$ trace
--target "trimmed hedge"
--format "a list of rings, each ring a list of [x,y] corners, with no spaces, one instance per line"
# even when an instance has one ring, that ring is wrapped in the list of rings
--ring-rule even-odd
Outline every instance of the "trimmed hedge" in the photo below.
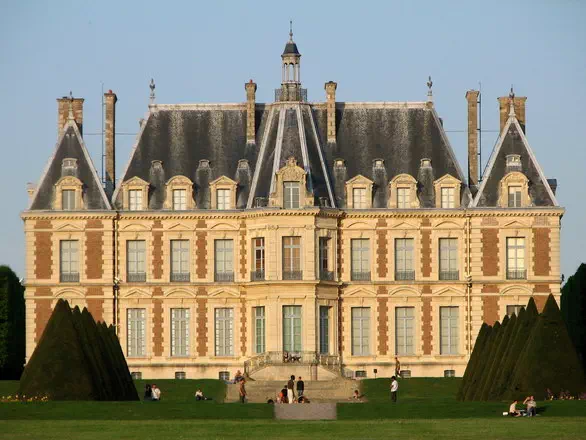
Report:
[[[482,380],[483,371],[486,364],[495,339],[498,335],[501,324],[497,321],[491,328],[490,334],[484,347],[481,348],[482,351],[475,369],[473,373],[465,395],[463,397],[464,400],[474,400],[474,397]]]
[[[487,387],[490,387],[489,380],[490,373],[492,366],[496,360],[496,355],[502,339],[510,320],[508,316],[505,316],[492,343],[490,351],[485,358],[483,364],[483,370],[482,379],[481,379],[474,395],[474,400],[483,400],[483,396]]]
[[[480,398],[482,400],[490,400],[493,395],[496,378],[502,367],[502,360],[505,359],[504,353],[511,342],[511,336],[513,333],[517,324],[517,318],[514,313],[510,318],[509,322],[505,325],[501,340],[497,348],[493,357],[492,363],[488,371],[486,372],[488,379],[482,391]],[[505,319],[509,317],[506,315]]]
[[[466,394],[468,388],[474,371],[478,363],[481,356],[482,348],[487,342],[492,328],[487,323],[483,323],[478,334],[472,354],[468,363],[460,386],[457,395],[457,400],[462,400]]]
[[[24,367],[25,359],[25,311],[24,288],[21,284],[16,274],[7,266],[0,266],[0,379],[16,380],[20,378]]]

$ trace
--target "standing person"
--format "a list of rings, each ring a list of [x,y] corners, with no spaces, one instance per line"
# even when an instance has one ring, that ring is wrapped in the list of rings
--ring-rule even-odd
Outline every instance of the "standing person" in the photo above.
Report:
[[[397,380],[395,376],[394,375],[391,379],[391,383],[390,387],[391,395],[392,402],[395,403],[397,402],[397,393],[399,385]]]
[[[155,401],[159,401],[161,397],[161,392],[159,388],[158,388],[156,384],[153,384],[151,388],[152,392],[152,400]]]
[[[295,380],[295,376],[291,375],[289,380],[287,384],[287,393],[288,403],[290,404],[294,403],[294,396]]]
[[[245,399],[247,394],[246,392],[245,385],[246,380],[243,378],[239,383],[239,391],[240,401],[241,403],[245,403]]]
[[[398,357],[395,357],[395,376],[397,377],[401,377],[400,375],[400,371],[401,365],[399,360]]]
[[[303,383],[302,377],[298,377],[298,380],[296,386],[297,391],[297,395],[298,397],[302,397],[304,393],[304,381]]]

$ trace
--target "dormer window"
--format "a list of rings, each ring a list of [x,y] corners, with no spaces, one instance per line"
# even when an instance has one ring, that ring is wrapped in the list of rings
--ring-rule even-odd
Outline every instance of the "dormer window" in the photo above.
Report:
[[[298,209],[300,206],[300,189],[299,182],[284,182],[284,209]]]
[[[393,178],[389,184],[389,193],[390,195],[388,207],[391,208],[406,209],[419,208],[419,201],[417,195],[417,182],[414,177],[408,174],[401,174]]]
[[[452,187],[449,187],[445,188],[441,188],[441,208],[455,208],[455,189]]]
[[[460,208],[460,199],[461,181],[450,175],[446,174],[434,182],[436,207],[446,209]]]
[[[228,210],[230,206],[230,190],[228,189],[218,189],[217,191],[216,189],[217,205],[217,209],[220,210]]]
[[[163,205],[164,209],[171,209],[176,211],[180,211],[192,209],[195,207],[195,203],[193,199],[193,182],[185,176],[179,175],[173,177],[166,182],[166,197]]]
[[[186,210],[187,208],[186,200],[187,198],[187,191],[184,189],[174,189],[173,192],[173,210]]]
[[[62,197],[62,209],[65,210],[74,210],[76,209],[76,205],[75,201],[76,197],[76,191],[72,189],[69,189],[65,190],[65,189],[61,191]]]
[[[366,209],[366,188],[353,188],[352,192],[353,196],[352,201],[352,208],[355,209]]]
[[[83,186],[82,182],[76,177],[72,175],[64,175],[55,185],[53,203],[53,208],[56,210],[78,210],[83,209],[83,197],[82,199]]]
[[[143,209],[143,203],[142,190],[134,189],[130,190],[129,191],[129,210],[134,211],[138,211]]]
[[[513,207],[518,208],[522,206],[521,193],[522,195],[522,187],[520,186],[514,186],[512,185],[508,187],[508,207]]]
[[[353,209],[370,209],[372,205],[373,181],[366,177],[361,175],[357,175],[346,182],[346,207]]]
[[[499,193],[498,206],[503,208],[507,207],[514,208],[521,208],[531,206],[531,200],[529,196],[528,178],[520,171],[510,171],[501,179],[499,187]],[[509,159],[512,154],[507,157],[507,164]]]
[[[210,183],[210,189],[212,198],[211,203],[212,209],[223,210],[227,210],[236,209],[236,202],[237,182],[225,176],[221,176]]]

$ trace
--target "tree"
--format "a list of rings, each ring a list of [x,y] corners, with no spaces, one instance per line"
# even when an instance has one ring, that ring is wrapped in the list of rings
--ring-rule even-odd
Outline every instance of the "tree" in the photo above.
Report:
[[[486,343],[482,348],[482,352],[474,372],[472,374],[464,400],[473,400],[482,382],[484,369],[490,358],[490,353],[493,347],[495,339],[497,338],[500,331],[501,326],[500,322],[497,321],[492,327]]]
[[[570,277],[562,288],[561,305],[561,309],[562,315],[567,327],[569,335],[575,347],[582,364],[584,370],[586,370],[586,264],[582,263],[574,274]]]
[[[495,382],[498,375],[502,368],[503,362],[505,358],[504,354],[511,342],[511,338],[517,327],[517,318],[514,313],[510,318],[508,324],[504,327],[504,331],[500,342],[494,354],[491,366],[486,369],[487,380],[481,394],[481,400],[489,400],[494,397],[495,387]],[[505,316],[505,320],[509,317]]]
[[[474,400],[486,400],[486,394],[485,390],[490,387],[489,378],[490,380],[490,373],[495,362],[500,362],[500,359],[497,359],[497,354],[500,348],[502,340],[509,325],[510,319],[507,314],[503,320],[499,329],[496,337],[493,342],[490,353],[488,353],[483,366],[482,380],[481,380],[474,396]]]
[[[489,338],[492,327],[485,323],[483,323],[481,327],[475,342],[474,348],[464,374],[461,385],[458,391],[457,399],[462,401],[465,397],[473,375],[481,358],[482,351]]]
[[[24,367],[25,357],[25,312],[24,289],[15,273],[7,266],[0,266],[0,378],[18,380],[22,373]]]

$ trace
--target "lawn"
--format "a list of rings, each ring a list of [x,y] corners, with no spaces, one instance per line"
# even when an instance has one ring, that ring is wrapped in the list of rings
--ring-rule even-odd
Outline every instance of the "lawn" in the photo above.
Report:
[[[310,422],[277,421],[272,419],[272,406],[265,404],[222,403],[225,387],[224,383],[213,380],[156,380],[157,385],[163,390],[162,402],[58,402],[36,403],[0,403],[0,439],[67,439],[92,440],[96,438],[128,439],[259,438],[329,438],[379,438],[393,436],[414,440],[427,438],[453,440],[479,438],[483,440],[512,438],[533,440],[537,438],[572,439],[586,438],[586,401],[538,402],[542,416],[530,419],[502,417],[501,413],[507,409],[509,402],[457,402],[454,397],[461,379],[431,379],[416,378],[400,380],[399,401],[396,405],[389,402],[389,379],[364,380],[361,388],[369,401],[363,404],[347,403],[338,405],[338,421]],[[0,395],[14,394],[19,384],[15,382],[0,381]],[[196,403],[192,396],[198,387],[215,400]],[[138,391],[144,390],[145,381],[136,381]]]

